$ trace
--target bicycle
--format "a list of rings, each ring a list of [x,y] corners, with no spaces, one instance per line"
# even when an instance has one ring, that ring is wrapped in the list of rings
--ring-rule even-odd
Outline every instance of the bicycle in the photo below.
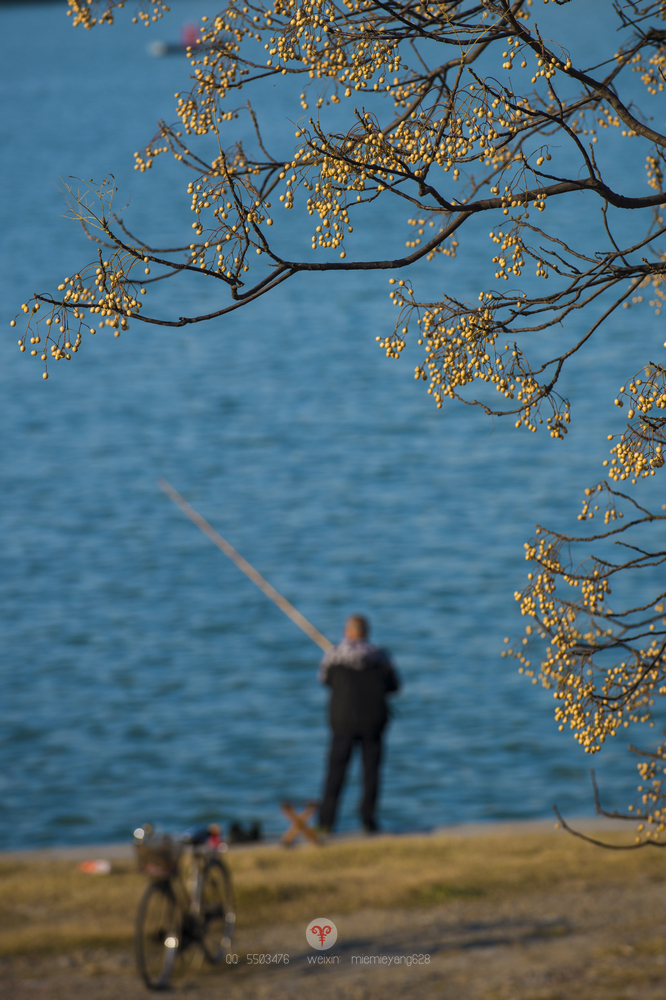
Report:
[[[227,848],[221,840],[219,827],[212,824],[175,837],[156,834],[150,825],[146,824],[135,831],[134,838],[140,871],[148,876],[151,880],[139,904],[135,929],[135,956],[138,970],[148,988],[156,990],[166,989],[178,957],[192,946],[200,947],[206,959],[215,965],[224,961],[230,950],[236,921],[234,893],[230,872],[219,854]]]

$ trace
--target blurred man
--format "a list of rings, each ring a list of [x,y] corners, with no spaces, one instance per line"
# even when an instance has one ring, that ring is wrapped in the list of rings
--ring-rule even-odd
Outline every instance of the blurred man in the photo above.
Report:
[[[388,719],[387,694],[398,691],[400,683],[395,670],[384,650],[368,643],[369,627],[367,620],[359,615],[352,615],[346,621],[343,641],[323,658],[319,675],[322,682],[331,688],[329,718],[332,734],[325,788],[319,815],[319,827],[328,832],[334,825],[339,797],[354,745],[360,743],[363,763],[363,795],[360,805],[360,814],[365,832],[373,833],[378,829],[375,812],[379,786],[379,773],[382,751],[382,735]]]

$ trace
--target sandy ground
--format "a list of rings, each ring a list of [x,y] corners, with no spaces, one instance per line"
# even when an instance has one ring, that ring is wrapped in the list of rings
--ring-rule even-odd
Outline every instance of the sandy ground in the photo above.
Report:
[[[318,955],[306,946],[304,925],[299,924],[245,931],[236,941],[239,965],[212,970],[197,964],[179,968],[171,993],[176,1000],[288,1000],[391,1000],[410,996],[425,1000],[654,1000],[666,997],[666,895],[664,882],[639,873],[627,884],[601,888],[578,877],[546,891],[455,900],[428,909],[368,910],[349,915],[323,914],[337,922],[339,940],[328,954],[338,961],[319,965],[311,962]],[[137,1000],[151,995],[136,977],[131,951],[100,949],[53,956],[4,958],[0,960],[0,996],[5,1000]],[[290,954],[288,966],[248,966],[247,953],[279,954]],[[404,965],[405,957],[424,956],[420,964]],[[393,963],[380,965],[374,960],[383,957]],[[371,964],[357,961],[368,956]]]

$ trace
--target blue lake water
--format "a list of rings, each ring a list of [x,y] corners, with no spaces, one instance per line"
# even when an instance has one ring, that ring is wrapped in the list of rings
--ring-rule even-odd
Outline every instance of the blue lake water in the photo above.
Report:
[[[188,86],[186,60],[153,58],[145,52],[149,37],[176,37],[182,20],[196,20],[206,8],[184,1],[152,35],[123,21],[108,31],[73,31],[61,5],[0,7],[3,122],[0,297],[1,407],[0,602],[0,847],[121,840],[144,820],[178,828],[203,819],[260,819],[268,831],[282,830],[279,800],[319,795],[326,743],[325,694],[315,679],[320,652],[178,512],[155,484],[163,474],[326,635],[336,640],[348,612],[365,611],[373,622],[375,640],[389,648],[405,681],[389,736],[381,817],[386,828],[401,829],[485,819],[549,816],[553,801],[568,813],[590,813],[589,758],[553,724],[553,696],[519,677],[515,663],[500,658],[503,636],[523,631],[513,592],[525,582],[524,544],[536,521],[575,528],[581,490],[600,474],[607,430],[618,428],[612,400],[619,384],[662,344],[661,322],[645,311],[633,329],[626,313],[609,322],[600,351],[587,350],[563,387],[573,404],[574,428],[565,443],[522,434],[460,406],[437,411],[414,377],[411,357],[389,362],[374,341],[392,322],[386,275],[309,276],[285,284],[273,297],[200,329],[175,332],[136,325],[120,339],[98,334],[70,364],[55,365],[46,384],[38,365],[19,353],[8,321],[32,291],[51,288],[92,255],[75,224],[64,219],[58,177],[116,175],[121,190],[135,199],[137,228],[170,238],[179,220],[189,223],[183,177],[166,162],[145,177],[132,172],[132,153],[151,137],[158,117],[173,117],[173,93]],[[614,807],[633,797],[637,772],[619,741],[595,761]],[[159,306],[200,311],[217,303],[207,283],[160,291]],[[445,270],[443,280],[475,290],[462,261],[432,264]],[[355,827],[356,771],[343,803],[342,828]],[[378,216],[361,240],[393,239],[392,220]],[[294,113],[276,99],[274,123]],[[173,218],[163,211],[173,197]]]

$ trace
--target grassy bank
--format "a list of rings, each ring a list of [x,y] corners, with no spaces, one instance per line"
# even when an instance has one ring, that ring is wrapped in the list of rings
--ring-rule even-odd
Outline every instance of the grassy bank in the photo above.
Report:
[[[227,856],[234,875],[238,907],[238,947],[242,950],[242,930],[309,920],[319,912],[330,916],[362,910],[423,909],[463,898],[529,895],[552,887],[570,885],[588,888],[627,884],[643,879],[653,882],[666,880],[666,859],[661,851],[613,852],[595,848],[560,832],[549,834],[395,837],[335,842],[324,847],[289,850],[274,846],[232,851]],[[50,862],[34,860],[0,863],[0,956],[64,953],[94,947],[125,947],[131,942],[134,914],[146,882],[128,862],[116,863],[110,876],[90,876],[78,872],[73,862]]]

